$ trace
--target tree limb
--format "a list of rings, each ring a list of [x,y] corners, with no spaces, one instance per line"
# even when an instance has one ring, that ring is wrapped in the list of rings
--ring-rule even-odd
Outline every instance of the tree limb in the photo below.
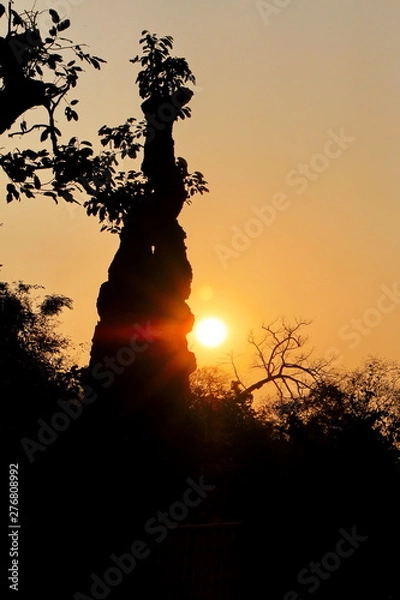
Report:
[[[249,342],[254,347],[257,358],[256,368],[262,368],[267,375],[243,390],[239,396],[244,396],[262,388],[269,383],[273,383],[282,398],[287,394],[292,397],[296,394],[301,395],[302,390],[311,390],[315,384],[320,383],[328,374],[327,368],[331,363],[333,359],[322,360],[314,364],[310,360],[313,350],[299,353],[307,340],[299,333],[302,327],[310,323],[306,321],[297,321],[293,324],[289,324],[283,321],[278,326],[276,320],[270,324],[262,327],[266,333],[261,342],[257,341],[252,333],[249,337]],[[234,374],[238,377],[236,369]]]

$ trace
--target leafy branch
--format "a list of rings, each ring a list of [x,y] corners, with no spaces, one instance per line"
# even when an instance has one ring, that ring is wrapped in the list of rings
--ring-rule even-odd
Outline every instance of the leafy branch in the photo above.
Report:
[[[40,129],[40,142],[50,141],[51,148],[38,151],[16,149],[0,156],[0,165],[10,179],[7,189],[7,202],[19,200],[22,195],[32,199],[37,193],[51,197],[56,203],[60,199],[75,203],[77,194],[85,193],[90,198],[83,203],[87,214],[98,218],[102,225],[101,230],[118,234],[137,204],[150,197],[153,191],[148,179],[142,171],[131,169],[116,171],[120,161],[137,159],[148,134],[146,120],[139,121],[133,117],[128,118],[124,124],[114,127],[102,126],[98,132],[103,150],[95,155],[92,143],[73,137],[65,144],[60,143],[61,131],[56,126],[56,112],[62,101],[66,103],[65,114],[67,121],[78,121],[77,99],[67,100],[68,93],[76,86],[82,67],[77,64],[77,59],[99,69],[103,60],[84,52],[81,45],[76,45],[58,34],[69,27],[69,20],[61,20],[55,9],[49,9],[53,25],[43,40],[37,29],[38,12],[31,11],[22,15],[11,14],[10,36],[13,40],[23,32],[21,55],[24,61],[21,67],[25,76],[41,83],[52,73],[56,79],[51,83],[46,84],[46,94],[43,103],[50,121],[30,126],[23,120],[18,131],[10,133],[10,137],[23,136]],[[144,69],[138,74],[139,90],[142,97],[159,94],[168,95],[179,93],[185,96],[180,103],[176,118],[190,116],[190,110],[184,106],[192,92],[181,87],[187,82],[196,83],[185,59],[169,57],[173,39],[169,36],[161,38],[143,31],[144,37],[139,41],[143,46],[143,55],[132,60],[141,64]],[[207,182],[199,171],[189,174],[186,161],[179,156],[176,163],[186,191],[186,200],[189,205],[194,195],[208,192]],[[62,53],[66,50],[72,51],[76,57],[67,62]],[[39,172],[47,171],[47,183],[43,184]],[[0,49],[0,79],[2,74]]]
[[[173,37],[167,36],[158,38],[156,34],[150,34],[146,29],[142,34],[140,41],[142,48],[142,55],[134,57],[130,62],[134,64],[139,63],[143,68],[138,74],[136,81],[138,83],[140,96],[144,99],[157,95],[164,97],[170,97],[189,82],[195,85],[196,80],[188,65],[186,59],[178,57],[172,57],[169,52],[173,47]]]
[[[40,142],[50,141],[51,150],[39,152],[15,150],[6,154],[0,154],[0,165],[13,183],[8,184],[7,202],[17,199],[22,195],[32,198],[38,192],[58,196],[71,201],[71,190],[66,188],[66,181],[54,181],[51,189],[43,190],[35,170],[47,169],[56,176],[63,170],[58,167],[65,159],[68,146],[60,144],[61,132],[56,126],[56,113],[62,101],[67,103],[65,114],[67,121],[78,121],[78,114],[75,109],[78,100],[68,101],[67,97],[70,91],[76,87],[82,68],[76,61],[86,62],[97,70],[105,61],[84,51],[82,45],[74,44],[71,40],[60,35],[70,27],[70,21],[66,19],[62,20],[55,9],[48,9],[53,25],[47,32],[39,31],[38,20],[42,13],[32,10],[19,14],[11,8],[10,2],[8,10],[0,3],[0,18],[8,12],[8,29],[4,38],[0,37],[0,133],[5,131],[21,116],[32,107],[40,105],[46,109],[48,116],[48,124],[35,124],[29,127],[25,119],[21,122],[19,130],[9,134],[9,137],[23,136],[41,129]]]

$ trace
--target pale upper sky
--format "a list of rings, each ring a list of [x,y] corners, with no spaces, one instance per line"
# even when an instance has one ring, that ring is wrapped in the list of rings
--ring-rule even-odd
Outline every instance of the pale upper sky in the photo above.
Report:
[[[76,42],[87,42],[92,52],[108,60],[101,72],[87,69],[75,94],[80,100],[80,122],[64,128],[68,140],[72,135],[93,140],[101,124],[117,125],[130,116],[141,117],[135,81],[137,70],[128,60],[140,51],[138,42],[142,29],[175,37],[174,53],[186,57],[197,78],[198,88],[191,105],[193,117],[176,126],[176,152],[186,158],[192,170],[201,170],[210,184],[210,193],[185,208],[180,220],[187,232],[188,254],[195,272],[190,305],[196,317],[217,316],[224,319],[230,331],[227,341],[217,349],[202,349],[190,338],[200,365],[221,363],[231,350],[240,357],[248,355],[247,334],[277,317],[301,317],[314,321],[307,330],[318,355],[334,347],[346,365],[355,366],[370,353],[400,359],[397,334],[400,329],[400,207],[398,188],[400,77],[399,1],[395,0],[274,0],[186,1],[136,0],[38,0],[37,8],[53,7],[73,21],[69,34]],[[7,206],[0,204],[2,279],[43,284],[47,291],[70,295],[76,308],[64,318],[63,329],[77,342],[89,343],[96,322],[95,299],[117,245],[117,238],[99,231],[98,224],[78,207],[52,205],[52,200],[36,198]],[[3,148],[13,148],[19,140],[3,138]],[[14,2],[16,10],[28,9],[30,0]],[[28,124],[39,116],[39,110],[28,115]]]

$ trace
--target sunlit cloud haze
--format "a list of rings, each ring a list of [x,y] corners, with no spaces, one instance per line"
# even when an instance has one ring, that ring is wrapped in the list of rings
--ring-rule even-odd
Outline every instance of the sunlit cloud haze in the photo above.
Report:
[[[139,39],[142,29],[175,37],[174,53],[186,57],[199,83],[192,104],[192,118],[176,124],[176,155],[185,157],[191,170],[200,170],[209,182],[210,192],[185,208],[180,220],[187,233],[188,254],[195,274],[189,303],[196,318],[214,316],[226,322],[229,332],[225,342],[214,349],[201,348],[192,335],[188,340],[201,365],[222,363],[231,350],[241,358],[248,352],[247,333],[278,317],[301,317],[313,321],[308,332],[317,355],[335,347],[345,364],[354,366],[370,353],[399,359],[398,334],[400,327],[400,205],[398,188],[400,77],[399,2],[391,0],[380,3],[373,0],[295,0],[268,16],[263,3],[252,0],[221,2],[90,0],[38,1],[37,8],[54,7],[73,21],[69,34],[74,41],[88,43],[91,51],[109,61],[100,72],[88,69],[77,88],[80,120],[72,125],[59,121],[66,140],[73,135],[93,141],[100,126],[121,124],[128,116],[142,117],[135,80],[137,71],[128,61],[139,52]],[[63,328],[75,341],[89,344],[96,321],[95,299],[117,246],[117,237],[100,232],[97,222],[77,206],[54,205],[49,198],[0,205],[1,279],[43,284],[48,292],[62,293],[74,299],[74,311],[65,314]],[[9,149],[19,144],[3,135],[2,146]],[[19,0],[13,4],[18,11],[30,7],[28,1]],[[26,119],[32,124],[37,115],[34,110]]]

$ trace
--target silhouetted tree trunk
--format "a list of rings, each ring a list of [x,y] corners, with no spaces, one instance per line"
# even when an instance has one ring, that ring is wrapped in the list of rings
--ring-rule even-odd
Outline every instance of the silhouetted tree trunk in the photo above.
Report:
[[[0,91],[0,134],[2,134],[12,126],[18,118],[22,116],[28,110],[37,106],[45,106],[48,101],[47,90],[46,85],[39,81],[31,80],[27,78],[18,85],[8,87]]]
[[[0,75],[2,79],[2,89],[0,89],[0,135],[12,126],[16,120],[28,110],[37,106],[47,106],[50,98],[49,93],[52,86],[47,85],[43,82],[27,77],[23,71],[28,58],[28,50],[34,48],[25,41],[25,36],[7,36],[7,38],[0,37]],[[33,30],[36,34],[36,41],[38,45],[43,43],[37,30]]]
[[[174,121],[160,124],[156,131],[151,124],[151,119],[165,102],[171,106],[171,99],[154,94],[141,105],[149,126],[145,146],[142,170],[149,180],[149,192],[145,198],[135,200],[120,236],[120,246],[110,266],[108,281],[101,286],[97,304],[100,319],[95,330],[91,352],[90,371],[98,391],[109,408],[126,417],[131,416],[139,423],[166,431],[189,396],[189,376],[196,368],[194,355],[188,350],[186,336],[193,326],[193,316],[186,302],[190,293],[192,270],[186,255],[185,233],[177,220],[186,198],[183,173],[176,163],[172,133]],[[182,106],[191,100],[192,92],[183,87],[180,91]]]

